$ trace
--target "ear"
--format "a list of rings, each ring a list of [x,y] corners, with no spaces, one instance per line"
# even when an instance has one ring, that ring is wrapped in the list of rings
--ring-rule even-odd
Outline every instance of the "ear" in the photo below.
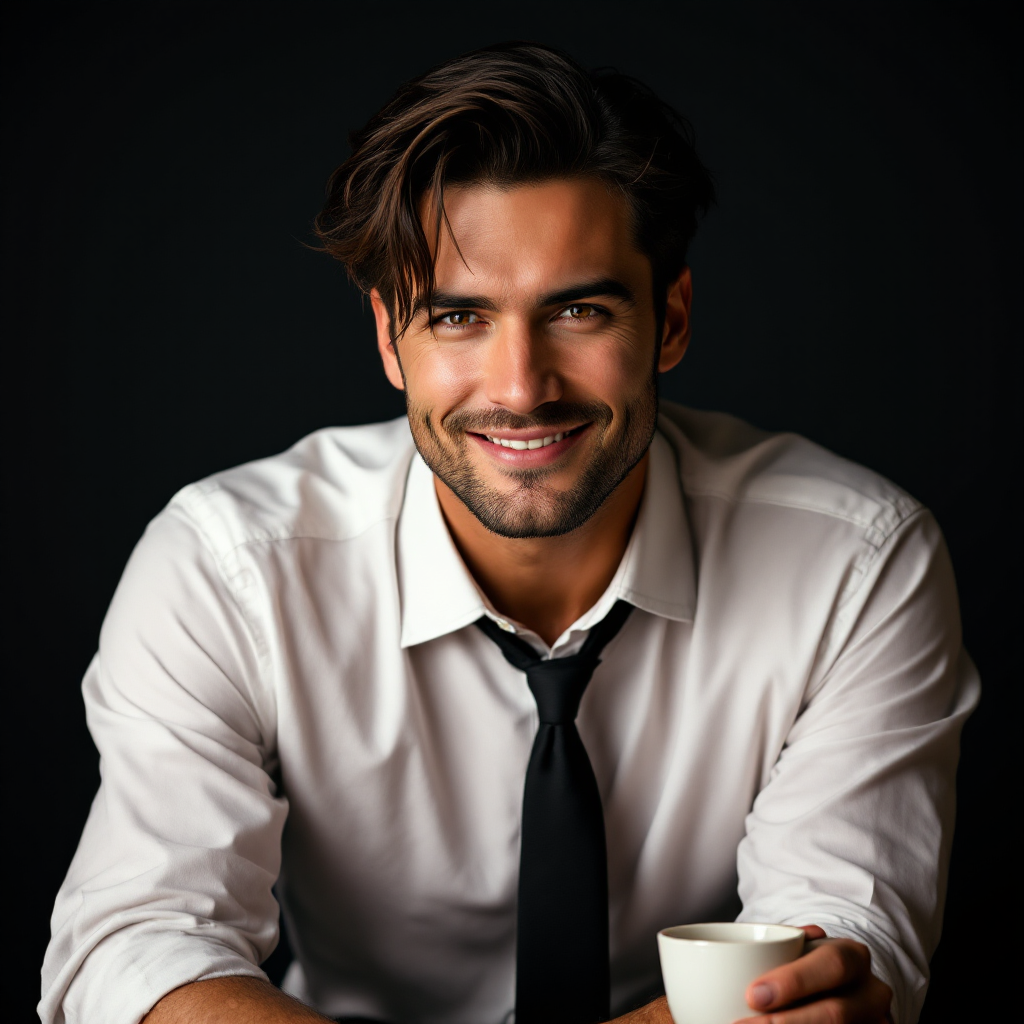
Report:
[[[399,390],[404,390],[404,379],[398,357],[396,343],[392,341],[390,330],[390,315],[377,289],[373,289],[370,293],[370,298],[376,324],[377,345],[382,361],[385,373],[390,383]]]
[[[664,373],[676,366],[684,356],[690,340],[690,314],[692,299],[692,282],[690,269],[686,266],[678,277],[671,282],[668,287],[661,349],[658,364],[658,371]]]

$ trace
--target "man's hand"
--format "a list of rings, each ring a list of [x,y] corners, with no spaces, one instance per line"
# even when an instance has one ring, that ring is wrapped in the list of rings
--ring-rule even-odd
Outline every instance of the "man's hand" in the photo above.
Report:
[[[870,972],[870,952],[865,945],[848,939],[826,939],[824,930],[816,926],[802,926],[809,940],[823,940],[803,956],[756,979],[748,988],[746,994],[748,1005],[768,1015],[749,1018],[744,1024],[882,1024],[890,1021],[891,989]]]
[[[745,1019],[744,1024],[891,1024],[890,1007],[893,991],[870,972],[870,952],[863,944],[845,939],[826,939],[824,930],[816,926],[803,926],[809,940],[823,940],[798,960],[765,974],[750,985],[746,993],[748,1005],[768,1015]],[[662,997],[639,1009],[615,1019],[611,1024],[673,1024],[666,999]]]
[[[252,977],[226,977],[187,984],[171,992],[159,1001],[145,1017],[142,1024],[273,1024],[328,1024],[329,1020],[305,1005],[281,992],[268,982]]]

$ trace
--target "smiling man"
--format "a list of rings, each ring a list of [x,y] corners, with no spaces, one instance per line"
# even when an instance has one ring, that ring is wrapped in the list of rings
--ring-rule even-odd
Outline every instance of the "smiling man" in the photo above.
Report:
[[[338,1019],[460,1024],[668,1022],[654,935],[666,925],[733,918],[800,925],[815,942],[802,958],[751,982],[746,1000],[777,1023],[916,1021],[940,927],[959,731],[977,698],[977,676],[961,645],[955,587],[943,539],[929,512],[892,484],[793,435],[769,435],[728,416],[658,402],[657,376],[680,363],[690,339],[691,277],[685,250],[714,191],[685,124],[639,84],[611,72],[589,75],[558,51],[516,43],[461,56],[407,85],[353,140],[353,155],[333,175],[317,234],[371,299],[384,373],[407,397],[408,417],[392,423],[319,431],[282,455],[226,472],[183,490],[150,526],[125,571],[84,684],[89,723],[102,757],[103,782],[54,913],[40,1012],[44,1022],[275,1022]],[[296,955],[279,992],[258,968],[277,940],[278,898]]]
[[[643,493],[647,459],[658,411],[656,376],[681,360],[689,337],[690,272],[683,268],[667,288],[660,319],[653,302],[652,263],[634,245],[632,219],[626,202],[599,179],[584,177],[498,187],[488,181],[445,191],[446,231],[438,235],[433,273],[439,285],[397,344],[392,339],[392,319],[379,291],[371,292],[382,360],[391,383],[407,392],[410,426],[419,453],[435,475],[438,501],[461,556],[484,593],[508,617],[531,627],[549,646],[598,600],[621,562]]]

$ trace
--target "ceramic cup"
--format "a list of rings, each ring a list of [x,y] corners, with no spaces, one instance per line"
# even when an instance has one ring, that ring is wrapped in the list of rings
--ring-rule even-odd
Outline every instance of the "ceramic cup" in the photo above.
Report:
[[[675,1024],[729,1024],[746,1017],[760,1015],[746,1004],[745,991],[749,984],[767,971],[798,958],[803,951],[805,934],[801,929],[781,925],[732,922],[682,925],[661,930],[657,936],[663,978],[670,1011]]]

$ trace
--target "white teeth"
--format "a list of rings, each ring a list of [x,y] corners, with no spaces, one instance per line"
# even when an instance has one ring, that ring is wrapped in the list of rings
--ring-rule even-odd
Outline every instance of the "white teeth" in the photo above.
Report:
[[[490,442],[515,450],[531,450],[547,446],[562,440],[569,432],[560,432],[543,438],[537,438],[527,441],[504,439],[485,435]]]

